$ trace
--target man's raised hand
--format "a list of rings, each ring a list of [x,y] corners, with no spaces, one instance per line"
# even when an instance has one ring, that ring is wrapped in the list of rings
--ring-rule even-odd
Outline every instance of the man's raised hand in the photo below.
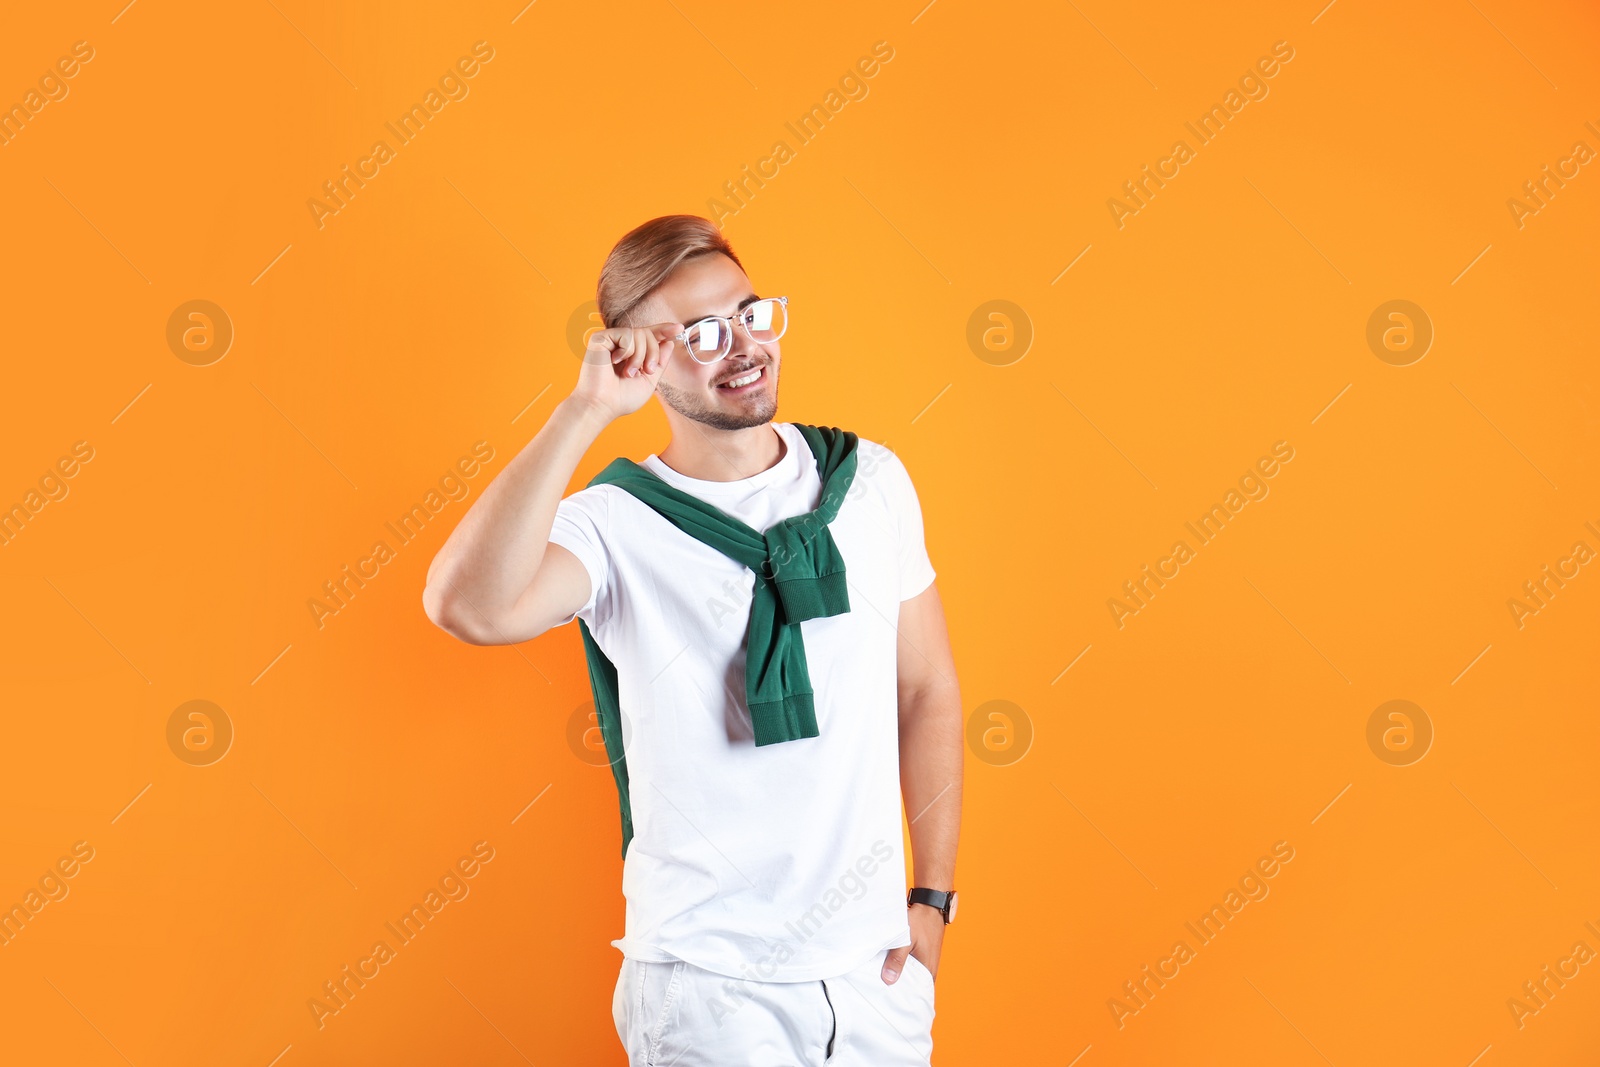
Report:
[[[677,348],[675,338],[684,328],[679,323],[662,323],[646,327],[618,327],[599,330],[592,335],[587,346],[574,395],[612,419],[631,413],[641,408],[654,391],[662,370]]]

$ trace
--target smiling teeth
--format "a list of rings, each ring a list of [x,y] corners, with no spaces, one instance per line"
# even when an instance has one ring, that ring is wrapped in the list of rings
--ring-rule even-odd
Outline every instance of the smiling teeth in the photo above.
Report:
[[[723,383],[723,387],[733,388],[748,384],[760,377],[761,372],[759,369],[745,376]]]

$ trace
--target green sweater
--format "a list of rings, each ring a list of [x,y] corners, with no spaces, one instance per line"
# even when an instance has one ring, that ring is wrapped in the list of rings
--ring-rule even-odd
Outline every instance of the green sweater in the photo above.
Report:
[[[800,622],[850,612],[845,566],[828,527],[838,513],[856,473],[858,436],[840,429],[795,423],[815,457],[824,489],[817,509],[778,522],[763,534],[717,508],[677,488],[627,458],[618,457],[587,484],[617,484],[684,532],[749,567],[756,575],[747,635],[746,692],[756,747],[819,735]],[[598,647],[587,625],[579,620],[597,715],[619,793],[624,857],[633,834],[616,667]]]

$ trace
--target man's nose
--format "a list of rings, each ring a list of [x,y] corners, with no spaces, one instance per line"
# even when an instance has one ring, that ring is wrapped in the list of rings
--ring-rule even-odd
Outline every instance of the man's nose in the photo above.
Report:
[[[743,324],[739,323],[733,328],[732,341],[727,358],[732,358],[740,356],[758,358],[762,358],[765,354],[762,346],[755,341]]]

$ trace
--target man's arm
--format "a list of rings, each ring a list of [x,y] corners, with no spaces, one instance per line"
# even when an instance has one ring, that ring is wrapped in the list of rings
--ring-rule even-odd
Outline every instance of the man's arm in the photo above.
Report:
[[[900,605],[897,650],[899,739],[901,789],[910,825],[913,856],[913,885],[940,890],[953,890],[961,808],[964,750],[961,697],[943,609],[935,583],[922,593]],[[917,904],[908,909],[913,941],[909,949],[892,949],[885,961],[884,978],[897,974],[909,950],[936,975],[944,933],[943,917],[932,907]]]
[[[571,396],[559,403],[547,423],[484,490],[430,564],[423,596],[424,609],[430,620],[459,639],[474,644],[510,644],[532,639],[585,604],[591,582],[579,559],[549,540],[557,508],[579,462],[609,421],[592,406]]]
[[[559,403],[547,423],[484,490],[430,564],[423,595],[423,607],[430,620],[457,638],[472,644],[510,644],[532,639],[581,608],[591,593],[589,574],[575,555],[548,540],[563,493],[588,448],[611,420],[639,409],[653,393],[664,366],[671,358],[680,324],[672,323],[646,327],[618,327],[596,332],[587,346],[574,393]]]

